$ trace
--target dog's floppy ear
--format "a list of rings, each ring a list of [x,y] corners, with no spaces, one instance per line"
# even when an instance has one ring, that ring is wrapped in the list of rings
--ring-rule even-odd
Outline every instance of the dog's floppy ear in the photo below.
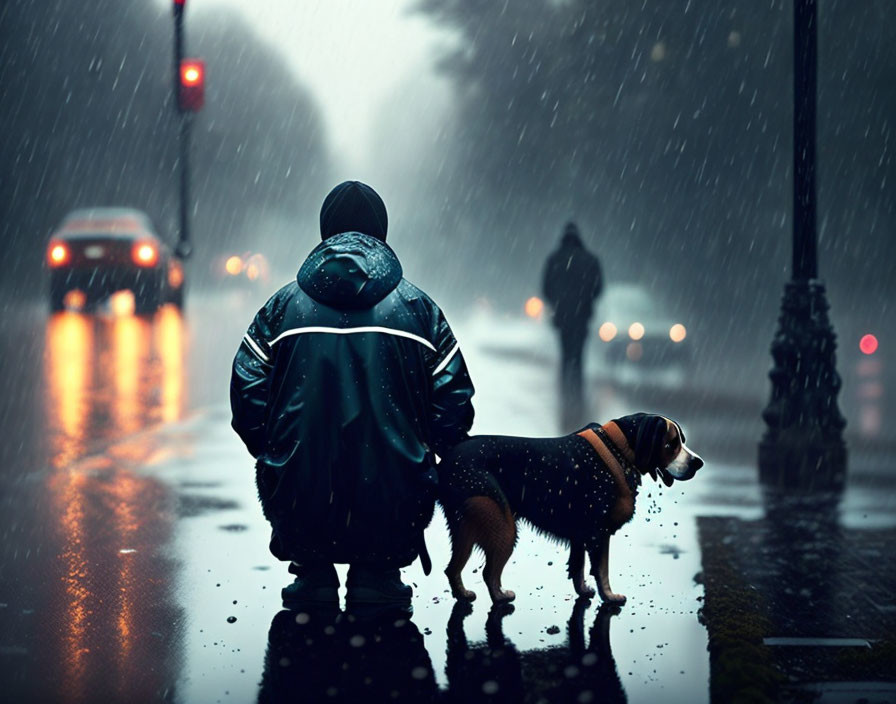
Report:
[[[677,428],[680,439],[682,445],[686,444],[686,439],[685,434],[682,427],[680,423],[672,419],[669,419]]]
[[[647,470],[652,470],[658,466],[662,457],[662,449],[667,429],[666,421],[662,416],[654,415],[645,415],[640,421],[637,430],[634,449],[635,455],[635,466]]]

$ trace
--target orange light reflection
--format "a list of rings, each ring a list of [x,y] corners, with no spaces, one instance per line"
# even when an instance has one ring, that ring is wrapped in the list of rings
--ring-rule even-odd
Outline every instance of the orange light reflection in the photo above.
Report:
[[[161,419],[165,422],[172,422],[181,416],[183,405],[183,358],[184,354],[183,335],[183,319],[179,310],[175,306],[167,305],[158,312],[155,331],[156,337],[156,347],[161,363],[161,396],[160,401]]]
[[[124,314],[111,318],[96,318],[73,312],[62,312],[48,318],[46,333],[45,376],[48,381],[47,422],[54,472],[47,479],[51,520],[58,537],[58,594],[66,612],[56,641],[46,643],[46,648],[57,648],[61,664],[60,691],[73,700],[84,700],[98,672],[125,692],[142,669],[141,652],[146,646],[146,619],[152,612],[136,598],[146,599],[148,547],[159,524],[158,504],[163,490],[156,482],[133,471],[159,448],[144,435],[134,434],[158,421],[174,421],[181,415],[184,402],[184,323],[178,308],[165,305],[153,319]],[[106,441],[113,443],[99,455],[89,455],[91,444]],[[102,633],[116,633],[111,653]],[[104,585],[116,585],[111,601]]]
[[[89,392],[92,379],[92,357],[94,338],[94,331],[91,319],[81,314],[72,312],[63,312],[54,315],[48,320],[46,343],[47,376],[53,413],[50,414],[57,431],[55,435],[58,439],[54,447],[52,462],[55,467],[65,466],[84,451],[88,419]]]

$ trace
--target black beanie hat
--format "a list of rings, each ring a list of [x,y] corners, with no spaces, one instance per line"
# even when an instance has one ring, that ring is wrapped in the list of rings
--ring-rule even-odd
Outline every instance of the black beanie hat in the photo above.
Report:
[[[386,241],[388,222],[386,207],[378,194],[369,186],[358,181],[346,181],[333,188],[325,199],[320,212],[320,224],[321,236],[324,240],[334,235],[346,232],[359,232]]]

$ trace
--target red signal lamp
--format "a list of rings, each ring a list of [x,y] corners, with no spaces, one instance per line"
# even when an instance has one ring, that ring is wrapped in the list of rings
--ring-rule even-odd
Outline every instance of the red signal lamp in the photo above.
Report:
[[[205,62],[200,59],[182,59],[180,66],[179,77],[180,81],[178,97],[180,110],[188,112],[197,112],[204,106],[205,71]]]
[[[878,339],[872,334],[865,334],[860,340],[859,346],[861,351],[866,355],[872,355],[878,350]]]

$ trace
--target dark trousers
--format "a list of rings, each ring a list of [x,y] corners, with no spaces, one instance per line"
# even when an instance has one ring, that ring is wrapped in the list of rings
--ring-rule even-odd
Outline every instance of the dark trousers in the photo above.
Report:
[[[587,326],[575,325],[567,325],[559,329],[561,356],[560,379],[560,410],[561,422],[564,431],[585,425],[589,419],[584,418],[585,408],[585,401],[583,367],[584,348],[587,337]]]

